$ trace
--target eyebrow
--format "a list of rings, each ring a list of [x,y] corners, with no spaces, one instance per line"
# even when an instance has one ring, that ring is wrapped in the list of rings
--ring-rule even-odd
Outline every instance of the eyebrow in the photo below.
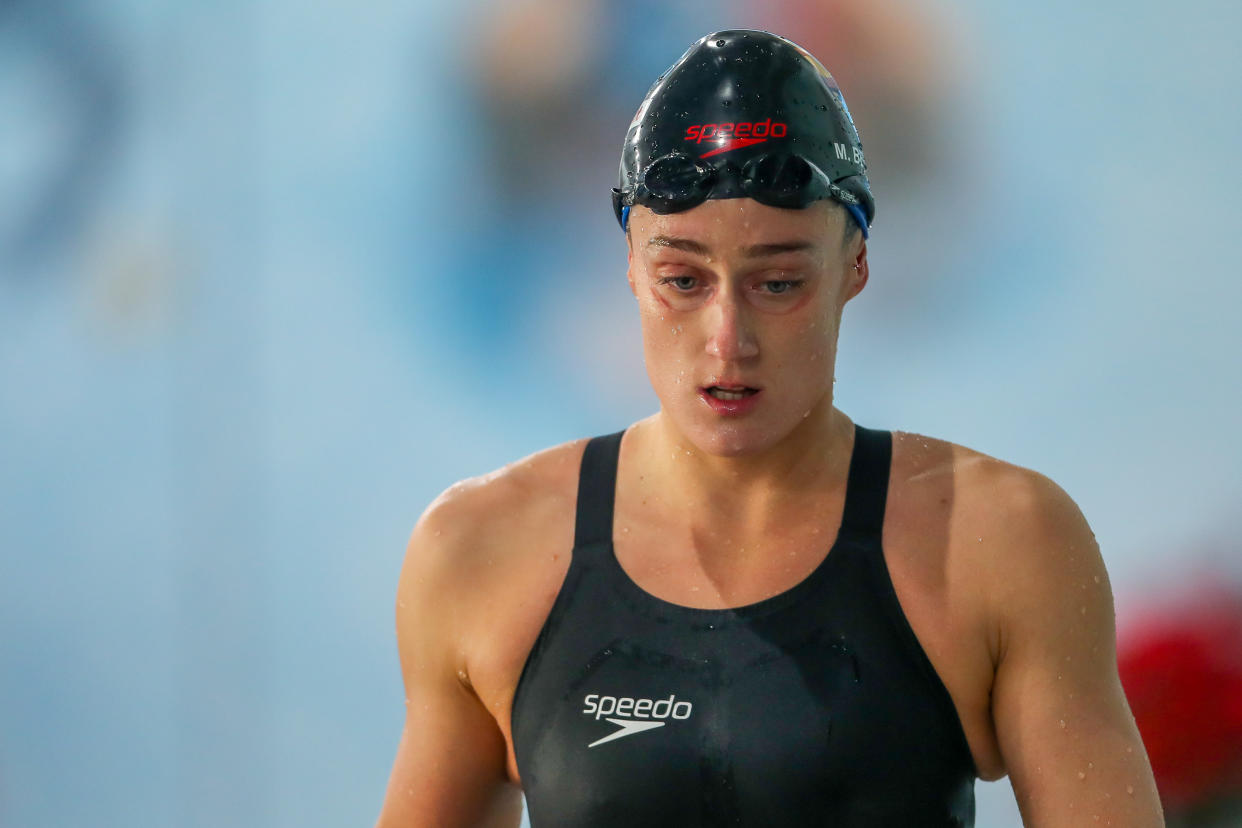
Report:
[[[794,252],[802,252],[813,249],[813,243],[806,240],[794,240],[785,242],[750,245],[741,249],[742,256],[746,258],[759,258]],[[708,247],[699,242],[684,238],[659,235],[651,238],[648,242],[648,247],[667,247],[702,256],[708,256],[712,253]]]

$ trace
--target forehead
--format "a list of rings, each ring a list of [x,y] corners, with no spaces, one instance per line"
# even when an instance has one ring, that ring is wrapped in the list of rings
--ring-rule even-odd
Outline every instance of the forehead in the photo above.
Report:
[[[812,251],[834,246],[843,231],[842,223],[844,211],[825,201],[817,201],[803,209],[787,209],[768,206],[748,198],[724,199],[709,199],[689,210],[663,215],[637,204],[631,212],[629,224],[632,243],[636,249],[648,247],[651,240],[657,237],[672,237],[692,240],[714,252],[804,241]]]

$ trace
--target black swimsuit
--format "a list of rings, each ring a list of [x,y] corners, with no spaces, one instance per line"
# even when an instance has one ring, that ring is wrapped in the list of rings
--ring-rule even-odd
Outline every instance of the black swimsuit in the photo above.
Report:
[[[882,552],[881,537],[891,457],[891,434],[858,427],[851,460],[842,526],[830,552],[809,576],[787,591],[750,605],[722,610],[695,609],[663,601],[639,588],[617,563],[611,539],[616,472],[621,433],[592,439],[585,450],[580,474],[575,543],[567,576],[524,667],[513,702],[512,735],[532,828],[714,828],[718,826],[872,828],[973,825],[975,767],[952,700],[901,611]]]

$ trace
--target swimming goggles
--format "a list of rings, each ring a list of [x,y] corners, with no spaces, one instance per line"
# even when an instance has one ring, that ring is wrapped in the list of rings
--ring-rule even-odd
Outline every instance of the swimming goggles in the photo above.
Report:
[[[716,165],[676,152],[656,158],[643,172],[633,191],[629,194],[613,187],[612,198],[615,213],[622,228],[626,229],[631,205],[640,204],[659,214],[667,214],[688,210],[709,198],[748,197],[769,206],[799,209],[821,199],[830,198],[839,202],[852,214],[866,238],[868,231],[865,215],[856,196],[832,182],[822,170],[802,156],[784,153],[767,153],[756,156],[741,166],[729,161]]]

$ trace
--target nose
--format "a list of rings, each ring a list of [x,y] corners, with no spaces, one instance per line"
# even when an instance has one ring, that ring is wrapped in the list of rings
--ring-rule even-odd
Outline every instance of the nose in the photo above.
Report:
[[[708,310],[708,314],[712,317],[709,321],[709,335],[705,345],[707,353],[723,362],[735,362],[756,356],[759,352],[758,344],[746,313],[734,296],[727,292],[720,295]]]

